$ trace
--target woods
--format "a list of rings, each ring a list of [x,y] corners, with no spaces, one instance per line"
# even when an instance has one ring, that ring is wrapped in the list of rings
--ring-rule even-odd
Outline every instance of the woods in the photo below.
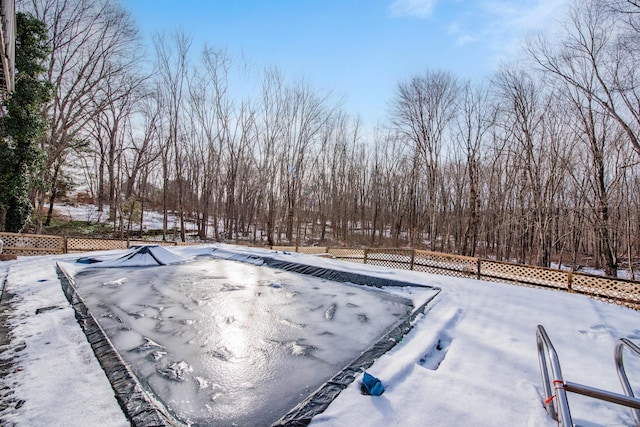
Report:
[[[163,238],[176,230],[181,241],[187,239],[187,221],[197,224],[193,233],[203,240],[243,240],[252,244],[361,245],[411,247],[541,265],[591,266],[616,276],[618,268],[633,270],[640,248],[640,78],[637,67],[640,56],[640,6],[632,0],[574,2],[561,33],[532,35],[522,50],[523,60],[502,65],[492,78],[479,82],[466,81],[445,70],[428,70],[397,82],[385,123],[366,129],[357,117],[345,112],[338,97],[273,67],[257,73],[223,49],[206,46],[199,52],[183,29],[155,35],[153,58],[141,56],[141,41],[133,21],[117,2],[106,0],[22,0],[18,6],[46,24],[51,46],[45,63],[54,94],[45,111],[49,127],[39,141],[44,157],[41,173],[45,185],[31,188],[31,203],[37,208],[29,229],[39,233],[48,224],[60,194],[71,189],[85,191],[110,220],[116,237],[140,233],[145,213],[152,209],[164,212]]]

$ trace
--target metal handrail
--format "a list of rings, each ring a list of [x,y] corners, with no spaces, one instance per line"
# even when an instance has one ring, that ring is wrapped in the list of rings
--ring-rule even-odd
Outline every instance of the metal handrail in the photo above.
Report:
[[[613,403],[635,409],[640,409],[640,399],[617,393],[600,389],[593,387],[567,381],[565,383],[565,391],[571,392]]]
[[[549,415],[554,419],[560,422],[564,426],[572,426],[572,421],[565,389],[565,383],[561,372],[559,360],[556,351],[543,326],[538,324],[536,336],[538,352],[538,356],[544,389],[546,394],[545,407]],[[545,354],[545,348],[548,354],[551,371],[553,378],[553,389],[556,393],[552,393],[552,386],[549,375],[547,360]]]
[[[630,350],[640,357],[640,347],[629,340],[625,338],[621,338],[617,343],[614,349],[614,356],[617,373],[624,391],[627,396],[634,398],[634,393],[629,381],[624,367],[623,356],[623,351],[626,346]],[[640,426],[640,409],[633,408],[632,413],[636,426]]]
[[[632,408],[632,412],[636,426],[640,427],[640,399],[635,398],[624,369],[622,358],[622,352],[624,345],[640,356],[640,348],[627,339],[620,340],[614,351],[615,359],[619,377],[624,387],[625,395],[563,380],[557,353],[543,326],[538,324],[536,336],[539,360],[544,390],[546,394],[545,407],[549,415],[565,427],[573,426],[566,392],[571,392]],[[554,394],[552,394],[551,384],[548,367],[549,362],[553,379],[553,388]],[[545,354],[545,348],[549,358],[548,363]],[[555,407],[553,402],[555,399]]]

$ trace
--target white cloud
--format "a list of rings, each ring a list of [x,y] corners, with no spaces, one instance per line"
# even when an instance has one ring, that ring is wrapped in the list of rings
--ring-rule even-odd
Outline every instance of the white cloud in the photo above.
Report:
[[[406,17],[427,18],[431,16],[434,7],[437,0],[394,0],[390,6],[392,16],[399,17]]]
[[[505,30],[530,31],[536,31],[546,29],[553,25],[555,21],[563,15],[570,0],[539,0],[531,2],[522,2],[515,0],[490,0],[483,2],[483,8],[489,16],[494,17],[494,22]]]
[[[477,41],[477,36],[473,35],[468,32],[457,22],[453,22],[446,28],[446,32],[454,38],[459,46],[463,46]]]
[[[469,6],[463,10],[447,28],[447,32],[454,38],[459,45],[465,45],[471,43],[481,43],[491,48],[494,52],[495,59],[510,57],[517,53],[526,34],[537,31],[553,31],[556,27],[558,20],[563,18],[570,0],[536,0],[532,1],[510,0],[479,0],[475,2],[467,2]]]
[[[476,41],[476,38],[468,34],[464,34],[457,37],[456,41],[458,45],[463,46],[472,43]]]

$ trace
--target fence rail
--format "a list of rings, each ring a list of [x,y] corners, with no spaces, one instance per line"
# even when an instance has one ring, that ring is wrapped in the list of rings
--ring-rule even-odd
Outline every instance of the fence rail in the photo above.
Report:
[[[75,238],[68,237],[70,238],[66,238],[66,253],[75,253],[101,250],[128,249],[129,244],[126,240],[106,239]]]
[[[528,266],[492,260],[412,249],[354,248],[305,247],[299,246],[272,246],[271,250],[329,256],[339,260],[393,268],[490,281],[502,282],[524,286],[549,288],[564,291],[584,294],[596,299],[640,310],[640,282],[611,277],[532,266]],[[156,244],[168,246],[179,246],[191,244],[182,242],[78,238],[55,236],[0,233],[0,238],[4,243],[3,254],[23,256],[85,252],[99,250],[125,249],[131,246],[141,244]]]

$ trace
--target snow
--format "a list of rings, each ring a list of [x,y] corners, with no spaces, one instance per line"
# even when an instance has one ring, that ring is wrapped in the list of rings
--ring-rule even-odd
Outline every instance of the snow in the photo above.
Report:
[[[109,207],[105,205],[102,211],[99,211],[97,206],[92,204],[80,204],[76,205],[68,204],[54,204],[54,212],[66,220],[83,220],[89,222],[100,222],[105,220],[108,216]],[[48,203],[43,206],[45,210],[49,210],[49,205]]]
[[[421,426],[487,426],[506,425],[529,426],[553,426],[557,423],[549,418],[542,405],[544,398],[538,365],[535,335],[536,324],[544,325],[558,353],[565,380],[621,393],[613,361],[613,349],[617,338],[627,337],[636,343],[640,342],[640,312],[596,301],[580,295],[369,266],[304,255],[267,252],[261,250],[218,245],[227,251],[253,256],[268,255],[298,262],[440,287],[442,291],[430,304],[427,313],[416,320],[414,329],[394,348],[375,362],[368,372],[381,380],[386,390],[382,396],[362,396],[358,380],[344,390],[326,411],[313,419],[312,426],[376,425]],[[9,322],[14,337],[9,345],[14,350],[25,344],[25,349],[15,353],[13,370],[0,381],[0,389],[8,385],[25,404],[0,413],[0,424],[21,426],[42,425],[128,425],[115,400],[111,388],[86,341],[62,292],[55,270],[55,261],[74,261],[78,256],[64,255],[20,259],[0,264],[0,277],[7,276],[7,290],[14,294]],[[569,394],[569,401],[574,423],[585,427],[633,425],[631,412],[623,407]],[[636,394],[640,388],[640,358],[626,353],[625,365]],[[189,257],[197,248],[171,248],[178,256]],[[59,307],[36,314],[37,308]]]
[[[54,205],[54,212],[65,220],[77,220],[91,222],[108,222],[109,205],[104,205],[102,211],[99,211],[97,206],[93,204],[71,204],[63,203]],[[145,211],[143,229],[146,230],[161,230],[163,227],[163,213],[154,211]],[[173,228],[178,227],[179,220],[174,213],[168,213],[168,228]],[[138,221],[134,221],[133,228],[138,230],[139,226]],[[49,208],[49,204],[45,204],[45,210]],[[187,224],[192,224],[188,220]]]
[[[55,270],[54,259],[50,257],[33,257],[0,264],[7,275],[6,290],[14,294],[15,301],[11,304],[14,310],[8,322],[14,338],[9,345],[11,350],[15,351],[14,366],[10,374],[0,380],[1,387],[8,386],[14,391],[13,395],[25,402],[19,409],[0,414],[0,425],[34,426],[38,425],[93,426],[128,426],[129,424],[116,401],[109,382],[103,372],[75,318],[75,314],[62,292]]]

